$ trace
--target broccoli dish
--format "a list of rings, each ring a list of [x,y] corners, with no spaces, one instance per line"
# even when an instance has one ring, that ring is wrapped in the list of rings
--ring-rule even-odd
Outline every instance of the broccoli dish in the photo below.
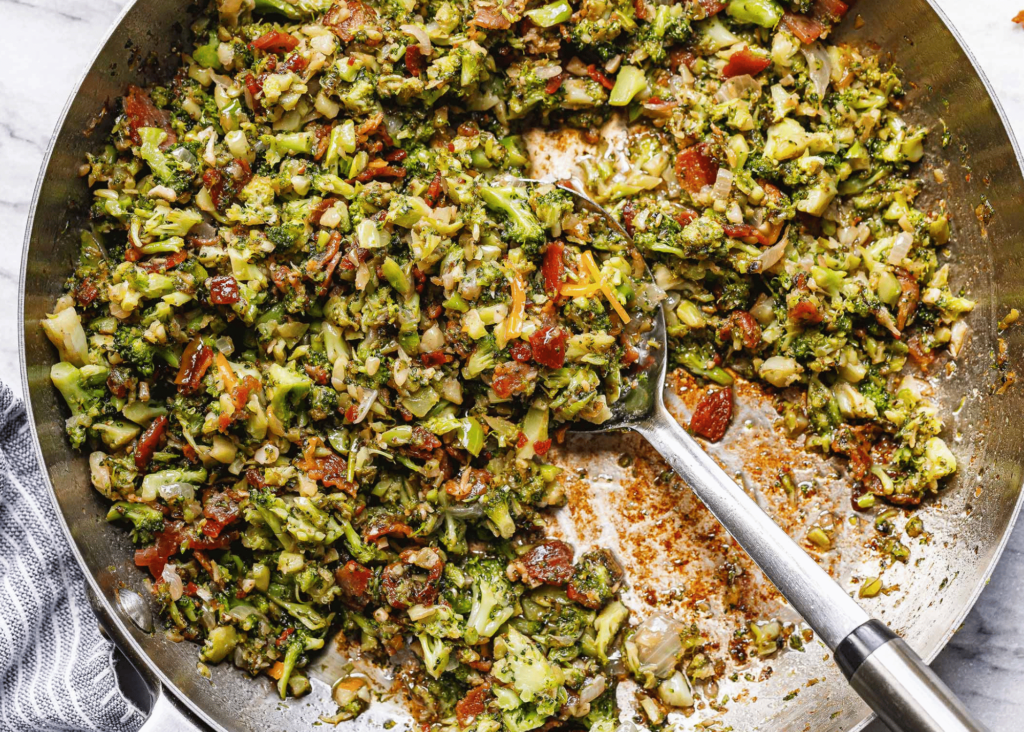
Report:
[[[760,382],[779,408],[779,426],[811,449],[848,458],[854,507],[917,505],[957,469],[925,376],[942,351],[955,358],[964,346],[972,301],[949,286],[947,217],[921,200],[926,130],[903,119],[901,73],[872,55],[826,40],[848,9],[842,0],[553,0],[218,0],[192,26],[194,46],[164,85],[128,88],[107,142],[81,168],[94,194],[74,273],[43,327],[59,353],[50,376],[67,404],[69,441],[89,457],[92,482],[131,537],[169,632],[198,644],[203,664],[226,662],[273,684],[283,700],[311,691],[307,668],[339,632],[377,662],[408,653],[418,661],[407,685],[423,724],[450,731],[517,732],[561,726],[611,732],[620,724],[616,687],[628,679],[647,723],[693,707],[703,684],[723,671],[697,627],[657,614],[639,621],[620,599],[624,571],[607,549],[580,552],[545,533],[551,510],[566,503],[565,474],[553,457],[573,423],[602,424],[645,367],[645,348],[668,349],[670,365],[718,387],[694,412],[691,430],[714,441],[729,427],[733,380]],[[595,152],[579,160],[577,185],[611,211],[633,244],[557,185],[533,183],[524,134],[534,128],[579,130]],[[352,673],[334,685],[335,723],[358,716],[372,700],[368,679]],[[670,342],[648,342],[650,313],[665,307]],[[600,145],[601,127],[612,118],[625,121],[624,145]],[[756,647],[775,649],[778,632],[758,626]]]

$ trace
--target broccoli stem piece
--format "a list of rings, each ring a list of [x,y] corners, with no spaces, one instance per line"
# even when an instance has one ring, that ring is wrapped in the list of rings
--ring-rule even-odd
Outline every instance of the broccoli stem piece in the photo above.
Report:
[[[492,637],[513,614],[516,600],[513,587],[506,577],[503,563],[495,559],[472,560],[466,564],[465,570],[472,582],[472,609],[467,619],[464,640],[470,644],[474,644],[482,637]]]
[[[525,14],[537,25],[545,28],[557,25],[567,21],[572,17],[573,10],[570,4],[565,0],[556,0],[556,1],[535,9],[526,12]]]
[[[748,23],[771,29],[775,27],[782,18],[783,12],[779,5],[772,0],[730,0],[726,10],[728,14],[741,23]]]
[[[298,21],[328,10],[332,3],[328,0],[299,0],[295,5],[285,0],[255,0],[253,13],[280,14],[291,20]]]
[[[126,519],[130,521],[134,527],[132,534],[133,540],[137,543],[143,543],[151,541],[154,534],[164,530],[164,515],[159,511],[143,504],[120,501],[113,505],[106,516],[108,522]]]
[[[609,97],[609,104],[613,106],[626,106],[633,98],[647,87],[647,81],[643,70],[632,66],[623,66],[619,71]]]
[[[287,695],[289,681],[295,669],[296,664],[305,647],[305,643],[300,634],[296,634],[289,645],[282,663],[283,669],[281,676],[278,681],[277,688],[281,699],[284,700]]]
[[[219,626],[210,631],[200,655],[203,662],[219,663],[232,653],[237,645],[239,640],[237,632],[233,626]],[[170,607],[174,608],[176,604],[172,603]]]
[[[387,280],[392,287],[403,296],[408,295],[412,290],[412,284],[400,265],[390,257],[387,257],[382,266],[382,270]]]

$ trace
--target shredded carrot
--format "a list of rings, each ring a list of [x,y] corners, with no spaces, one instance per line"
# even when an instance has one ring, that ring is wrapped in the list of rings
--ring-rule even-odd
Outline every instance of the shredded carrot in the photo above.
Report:
[[[592,283],[587,284],[583,284],[563,285],[559,292],[560,295],[572,298],[579,297],[588,297],[597,292],[600,288],[598,284]]]
[[[217,352],[215,356],[215,361],[226,392],[231,392],[237,386],[238,381],[226,357],[221,352]]]
[[[617,312],[624,324],[628,324],[631,320],[628,314],[622,306],[613,290],[604,280],[591,252],[585,251],[582,258],[592,277],[608,300],[612,307]]]
[[[520,275],[516,273],[511,282],[512,302],[511,308],[508,316],[505,322],[505,337],[509,341],[520,336],[524,324],[525,310],[525,288]]]
[[[267,672],[268,676],[275,680],[280,680],[283,676],[285,668],[283,662],[275,662],[271,668]]]

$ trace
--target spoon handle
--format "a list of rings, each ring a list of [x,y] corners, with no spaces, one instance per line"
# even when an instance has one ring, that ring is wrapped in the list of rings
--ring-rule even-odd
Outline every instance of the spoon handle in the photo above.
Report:
[[[651,417],[633,428],[647,439],[710,510],[816,633],[835,653],[835,659],[854,688],[891,729],[897,732],[982,732],[985,728],[971,717],[965,707],[913,650],[879,621],[871,619],[858,603],[823,570],[686,432],[658,399]]]

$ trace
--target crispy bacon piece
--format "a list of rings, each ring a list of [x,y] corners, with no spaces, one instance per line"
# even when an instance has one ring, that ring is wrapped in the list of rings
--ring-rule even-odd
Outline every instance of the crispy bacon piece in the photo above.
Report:
[[[439,593],[439,584],[443,571],[444,563],[438,555],[435,564],[428,571],[426,576],[412,572],[412,566],[408,563],[414,550],[407,550],[401,553],[402,561],[388,565],[383,571],[381,577],[381,588],[389,605],[397,609],[406,609],[414,605],[433,605]],[[426,548],[421,551],[432,551]]]
[[[749,312],[738,310],[730,314],[729,318],[719,331],[719,336],[724,340],[732,339],[734,329],[739,329],[742,343],[744,347],[750,350],[756,349],[760,344],[762,337],[762,332],[758,323]]]
[[[373,8],[359,0],[345,0],[341,2],[337,2],[332,6],[321,22],[345,43],[352,43],[359,31],[367,27],[379,31],[379,27],[377,21],[378,17],[376,12]],[[368,40],[368,45],[376,45],[380,40]]]
[[[841,0],[817,0],[813,13],[815,18],[820,22],[839,22],[849,10],[849,4]]]
[[[111,369],[106,382],[107,388],[114,396],[122,398],[126,397],[132,386],[133,378],[132,380],[131,373],[128,369],[115,366]]]
[[[141,139],[138,134],[138,129],[146,127],[154,127],[161,128],[167,133],[167,137],[160,145],[161,149],[166,149],[177,143],[177,136],[171,124],[171,116],[167,111],[158,109],[152,101],[148,91],[131,84],[128,89],[128,93],[124,99],[124,113],[127,119],[130,138],[134,144],[141,144]]]
[[[203,534],[214,539],[218,538],[225,527],[239,519],[240,515],[239,504],[226,492],[211,492],[204,496],[204,504],[203,515],[206,519],[202,529]]]
[[[897,304],[897,315],[896,322],[898,330],[902,331],[915,314],[920,300],[920,287],[917,281],[910,272],[902,268],[896,268],[895,273],[901,287],[901,294]]]
[[[400,162],[408,157],[407,151],[400,149],[393,149],[386,153],[383,157],[387,162]]]
[[[438,438],[424,428],[417,426],[413,427],[411,443],[404,450],[412,457],[425,460],[430,458],[434,451],[443,445]]]
[[[374,167],[372,165],[361,172],[355,179],[361,182],[365,182],[376,179],[402,179],[406,176],[407,172],[404,168],[385,165]]]
[[[699,214],[697,212],[690,210],[683,210],[673,217],[680,225],[684,227],[699,218]]]
[[[686,149],[677,156],[675,166],[675,172],[682,182],[687,191],[693,194],[699,193],[705,186],[714,184],[718,175],[719,165],[707,152],[707,144],[693,145]]]
[[[345,597],[361,607],[366,605],[371,598],[368,593],[369,585],[373,575],[372,570],[350,559],[344,566],[337,569],[335,573],[335,578]]]
[[[281,70],[288,71],[293,71],[297,73],[300,73],[306,69],[309,63],[307,59],[298,54],[293,54],[286,59],[279,67]]]
[[[479,27],[495,30],[503,30],[511,27],[512,20],[517,20],[521,17],[526,5],[526,0],[474,0],[475,15],[470,23]]]
[[[208,279],[206,283],[210,293],[210,300],[211,304],[220,305],[230,305],[239,302],[240,298],[240,293],[238,284],[234,277],[229,275],[218,275]]]
[[[263,113],[264,109],[260,100],[263,93],[262,83],[252,74],[248,73],[244,80],[246,88],[252,99],[253,111],[257,114]]]
[[[234,382],[224,384],[229,391],[229,396],[234,410],[233,414],[222,413],[218,419],[218,426],[221,432],[226,432],[232,423],[247,416],[243,410],[249,399],[250,394],[258,390],[261,385],[258,379],[251,375],[247,375],[238,382],[237,378]]]
[[[457,501],[463,501],[483,495],[492,481],[492,474],[486,470],[470,468],[466,468],[458,480],[449,480],[444,485],[445,491]]]
[[[574,551],[568,544],[558,540],[547,540],[535,546],[519,558],[518,562],[534,586],[544,584],[560,586],[566,584],[572,576]]]
[[[936,359],[934,352],[925,350],[921,341],[920,336],[915,334],[907,342],[909,359],[922,371],[926,373],[931,365]]]
[[[727,7],[726,3],[722,2],[719,0],[698,0],[698,4],[704,9],[707,16],[709,17],[715,15],[723,10]]]
[[[546,293],[550,296],[557,296],[561,288],[565,270],[563,258],[564,244],[560,241],[555,241],[548,244],[543,260],[542,269]]]
[[[535,331],[529,338],[534,360],[539,364],[552,369],[560,368],[564,365],[566,353],[566,343],[568,336],[565,330],[559,327],[546,326]]]
[[[198,335],[186,348],[181,358],[181,365],[175,381],[182,395],[189,396],[195,393],[199,390],[203,377],[214,359],[213,350],[204,344]]]
[[[293,50],[299,45],[299,41],[292,35],[275,30],[267,33],[254,40],[251,45],[255,48],[266,52],[278,54],[288,53]]]
[[[429,367],[435,367],[443,365],[451,361],[452,357],[439,349],[435,351],[421,354],[421,361],[424,366]]]
[[[824,31],[824,27],[815,19],[802,15],[786,12],[783,16],[780,25],[798,38],[803,43],[808,45],[814,43],[821,35]]]
[[[154,419],[138,439],[134,455],[135,466],[140,470],[146,470],[169,424],[169,418],[165,415],[160,415]]]
[[[187,259],[188,254],[184,251],[178,251],[162,257],[154,258],[144,262],[139,262],[138,267],[147,272],[162,272],[173,268],[179,265]]]
[[[813,325],[821,323],[824,319],[822,314],[814,304],[805,300],[799,302],[788,310],[788,316],[795,322],[806,325]]]
[[[677,71],[680,65],[686,65],[689,69],[697,58],[693,52],[684,48],[676,48],[670,52],[670,68]]]
[[[545,439],[547,440],[536,441],[533,446],[534,450],[537,455],[542,456],[546,454],[550,448],[552,443],[552,439]]]
[[[99,294],[99,290],[88,277],[79,282],[74,291],[74,297],[77,305],[81,307],[87,307],[91,305]]]
[[[870,452],[870,446],[868,441],[861,431],[853,428],[848,425],[842,425],[837,431],[832,444],[833,450],[848,457],[852,475],[858,481],[863,481],[868,477],[873,463]]]
[[[134,559],[136,566],[149,568],[153,577],[159,580],[167,561],[179,551],[183,542],[187,541],[189,546],[199,561],[201,551],[225,548],[238,539],[238,531],[227,532],[215,538],[198,535],[187,529],[182,522],[176,521],[166,526],[164,530],[156,535],[154,544],[136,551]]]
[[[597,67],[596,64],[591,64],[587,66],[587,74],[592,80],[600,84],[607,89],[610,90],[614,88],[614,82]]]
[[[248,469],[245,474],[245,478],[250,487],[262,489],[266,487],[266,485],[263,472],[256,469]]]
[[[527,343],[521,340],[517,340],[509,346],[510,354],[514,360],[520,363],[529,363],[533,357],[532,347]]]
[[[747,48],[743,48],[732,55],[723,70],[723,77],[728,78],[743,75],[755,76],[771,65],[771,60],[766,56],[755,53]]]
[[[424,196],[425,203],[434,208],[440,200],[443,191],[442,174],[438,171],[428,187],[428,189]]]
[[[491,386],[499,397],[506,399],[527,389],[530,375],[533,370],[529,366],[513,361],[497,365],[495,368]]]
[[[545,88],[545,92],[550,95],[558,92],[562,85],[564,78],[564,74],[557,74],[557,75],[548,79]]]
[[[400,536],[411,537],[415,530],[412,527],[404,523],[393,517],[382,514],[371,521],[364,530],[363,534],[366,541],[371,542],[375,542],[382,537],[387,536]]]
[[[768,237],[755,227],[747,224],[723,224],[723,230],[726,236],[736,239],[744,239],[752,237],[756,239],[761,246],[768,246],[770,243]]]
[[[731,388],[725,388],[711,391],[704,395],[698,404],[691,418],[690,425],[690,430],[694,433],[714,442],[721,440],[727,430],[733,416],[733,404]]]
[[[315,453],[320,444],[320,440],[316,438],[307,440],[303,455],[303,459],[296,464],[301,470],[305,471],[308,477],[321,483],[326,487],[337,487],[354,496],[356,487],[347,481],[347,462],[331,450],[325,455],[318,457]]]
[[[425,68],[422,51],[419,45],[415,44],[406,47],[404,58],[405,67],[410,76],[417,77],[421,75]]]
[[[485,683],[470,690],[456,705],[455,709],[458,722],[462,728],[468,727],[478,715],[482,714],[486,708],[485,702],[489,694],[490,687],[490,683]]]

